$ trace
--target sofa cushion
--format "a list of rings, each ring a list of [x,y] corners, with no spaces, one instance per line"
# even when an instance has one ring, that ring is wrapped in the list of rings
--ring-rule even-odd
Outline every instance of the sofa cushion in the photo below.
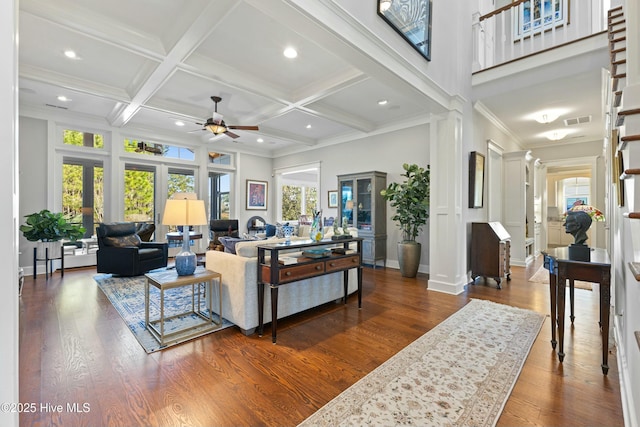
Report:
[[[118,236],[112,236],[104,237],[103,240],[105,246],[120,247],[139,247],[141,243],[140,237],[136,234],[130,234],[132,235]]]
[[[257,257],[257,247],[258,245],[284,242],[286,240],[283,238],[272,237],[264,240],[240,241],[236,243],[235,247],[236,255],[243,257]]]
[[[219,239],[221,244],[224,246],[224,252],[235,254],[236,254],[236,244],[240,242],[250,241],[254,241],[253,240],[243,239],[235,237],[227,236],[226,237],[222,237]]]

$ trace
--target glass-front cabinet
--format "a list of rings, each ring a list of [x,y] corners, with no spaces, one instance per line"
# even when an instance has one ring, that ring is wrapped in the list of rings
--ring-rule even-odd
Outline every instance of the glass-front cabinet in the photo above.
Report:
[[[364,238],[363,245],[363,263],[375,265],[381,259],[386,266],[386,242],[387,238],[386,229],[386,202],[379,193],[386,187],[386,173],[374,171],[361,173],[338,176],[340,226],[344,220],[351,227],[357,228],[359,237]]]

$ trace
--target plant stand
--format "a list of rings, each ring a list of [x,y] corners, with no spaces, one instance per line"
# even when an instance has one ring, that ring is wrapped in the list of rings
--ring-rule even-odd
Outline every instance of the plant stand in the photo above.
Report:
[[[44,258],[38,258],[38,247],[34,247],[33,258],[33,278],[36,279],[37,267],[37,261],[45,261],[45,278],[48,279],[50,271],[51,276],[53,273],[53,261],[57,259],[61,259],[61,276],[64,277],[64,252],[62,249],[60,242],[53,242],[60,245],[56,255],[56,250],[52,250],[50,255],[50,248],[48,245],[44,245]]]

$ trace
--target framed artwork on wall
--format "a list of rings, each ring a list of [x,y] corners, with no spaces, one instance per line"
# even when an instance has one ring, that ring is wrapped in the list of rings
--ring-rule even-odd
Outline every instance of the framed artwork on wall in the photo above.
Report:
[[[484,179],[484,174],[485,156],[475,151],[470,153],[469,166],[469,208],[483,208]]]
[[[428,60],[430,61],[431,57],[431,22],[432,0],[377,0],[377,14],[413,47]]]
[[[336,190],[331,190],[333,191],[328,191],[328,207],[331,208],[337,208],[338,206],[338,191]]]
[[[265,181],[247,180],[246,197],[246,210],[267,210],[267,195],[268,183]]]
[[[568,6],[569,0],[534,0],[532,1],[522,1],[516,10],[516,18],[514,24],[514,34],[515,38],[531,36],[529,35],[550,29],[554,26],[562,25],[569,22],[568,17],[569,13]]]

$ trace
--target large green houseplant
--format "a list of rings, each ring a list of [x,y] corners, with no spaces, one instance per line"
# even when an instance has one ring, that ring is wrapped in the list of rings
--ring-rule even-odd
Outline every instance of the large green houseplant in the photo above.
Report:
[[[26,224],[20,226],[20,230],[26,239],[30,241],[55,242],[63,239],[76,240],[83,237],[85,231],[84,227],[68,222],[64,217],[62,213],[53,213],[46,209],[38,212],[26,215]]]
[[[391,207],[395,208],[395,214],[391,217],[400,227],[404,239],[398,243],[398,258],[402,277],[415,277],[420,263],[421,244],[415,241],[417,236],[429,218],[430,176],[429,166],[423,168],[415,164],[405,164],[403,166],[404,172],[404,181],[400,183],[393,182],[389,184],[387,188],[381,191],[381,195],[389,202]]]

